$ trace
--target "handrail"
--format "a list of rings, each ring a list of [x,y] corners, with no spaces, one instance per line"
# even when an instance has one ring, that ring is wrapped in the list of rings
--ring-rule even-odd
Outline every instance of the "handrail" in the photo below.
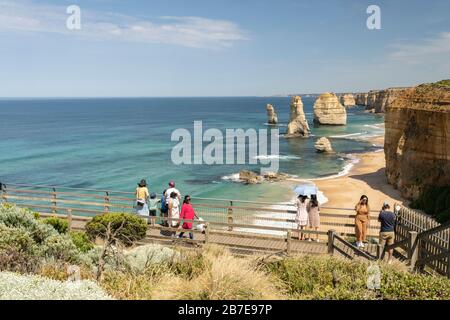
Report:
[[[52,189],[57,188],[61,189],[74,190],[94,192],[111,193],[133,195],[133,197],[129,199],[132,201],[135,193],[130,191],[121,191],[101,189],[82,188],[68,187],[62,186],[36,185],[30,184],[8,183],[2,182],[6,187],[11,186],[21,187],[38,188],[45,188]],[[254,201],[234,199],[208,198],[191,196],[193,200],[219,201],[232,203],[235,202],[253,204],[262,204],[271,205],[290,206],[295,207],[295,204],[291,202],[284,202],[278,203],[259,201]],[[337,210],[354,211],[354,208],[340,208],[336,207],[320,206],[324,209]],[[378,210],[371,210],[370,212],[374,213],[378,213]],[[158,197],[162,195],[157,193]],[[109,196],[112,198],[114,196]]]

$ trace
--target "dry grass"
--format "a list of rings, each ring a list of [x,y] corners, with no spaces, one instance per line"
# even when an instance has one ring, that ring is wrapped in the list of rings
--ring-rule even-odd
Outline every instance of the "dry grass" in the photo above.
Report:
[[[117,299],[151,299],[160,300],[164,299],[171,300],[187,299],[208,300],[221,300],[225,299],[236,300],[259,299],[280,299],[285,298],[281,286],[277,286],[278,280],[261,270],[253,260],[238,258],[232,255],[226,249],[215,246],[208,246],[200,253],[187,253],[182,261],[177,260],[167,264],[153,265],[140,274],[113,272],[107,272],[101,284],[106,291]]]

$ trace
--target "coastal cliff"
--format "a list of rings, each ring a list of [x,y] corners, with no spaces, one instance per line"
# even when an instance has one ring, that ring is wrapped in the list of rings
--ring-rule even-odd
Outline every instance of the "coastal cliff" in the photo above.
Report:
[[[425,188],[432,186],[450,186],[450,85],[426,84],[414,88],[404,89],[396,93],[396,99],[386,105],[385,128],[385,143],[384,147],[386,160],[386,174],[388,182],[400,190],[403,196],[409,199],[416,199]]]
[[[341,96],[340,97],[340,103],[345,107],[352,107],[356,105],[356,103],[355,98],[353,94],[345,94]]]
[[[317,98],[314,105],[314,123],[317,125],[346,125],[347,120],[347,116],[345,106],[341,105],[337,96],[333,93],[324,93]]]
[[[375,113],[385,113],[386,107],[390,105],[398,96],[402,94],[402,92],[411,88],[389,88],[382,90],[372,90],[367,93],[359,93],[355,94],[355,100],[357,105],[366,106],[365,110],[369,110]]]
[[[354,94],[355,100],[356,105],[362,106],[366,106],[367,105],[368,97],[368,93],[356,93],[358,94]]]
[[[287,128],[286,137],[309,137],[310,129],[304,112],[302,100],[300,96],[294,96],[291,101],[290,108],[290,120]]]

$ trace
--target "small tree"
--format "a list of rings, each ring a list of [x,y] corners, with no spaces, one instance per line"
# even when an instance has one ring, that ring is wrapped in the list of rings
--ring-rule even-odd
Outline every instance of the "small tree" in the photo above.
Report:
[[[113,239],[110,239],[114,245],[118,241],[127,246],[131,246],[135,242],[142,239],[146,236],[147,228],[147,222],[142,218],[133,214],[119,213],[107,213],[95,217],[86,224],[86,233],[92,240],[99,238],[105,240],[112,235],[114,235]]]
[[[147,230],[147,221],[135,215],[120,213],[108,213],[100,216],[97,216],[87,223],[86,228],[87,235],[92,239],[99,237],[104,241],[102,249],[100,253],[97,269],[97,280],[100,281],[105,268],[106,258],[114,254],[113,246],[121,244],[128,246],[132,245],[134,242],[144,238]]]

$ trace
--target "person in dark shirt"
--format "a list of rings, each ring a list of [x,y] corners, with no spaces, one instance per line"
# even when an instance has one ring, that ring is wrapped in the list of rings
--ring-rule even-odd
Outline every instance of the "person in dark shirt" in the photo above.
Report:
[[[380,244],[384,249],[386,245],[393,245],[395,238],[395,232],[396,216],[393,212],[389,210],[390,208],[389,204],[385,202],[379,215],[378,220],[381,224],[380,231]],[[388,251],[388,263],[391,263],[393,252],[393,248]]]

